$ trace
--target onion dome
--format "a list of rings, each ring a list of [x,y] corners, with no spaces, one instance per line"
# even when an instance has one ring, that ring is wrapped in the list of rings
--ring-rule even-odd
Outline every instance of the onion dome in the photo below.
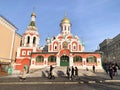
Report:
[[[61,19],[61,24],[65,24],[64,23],[70,24],[70,20],[68,18],[64,17],[62,21]]]
[[[31,15],[31,17],[34,16],[36,17],[36,13],[35,15],[34,11]]]
[[[46,40],[47,44],[51,43],[51,41],[50,37],[47,37]]]
[[[29,25],[29,26],[33,26],[36,27],[35,21],[36,15],[34,12],[31,14],[31,21]]]

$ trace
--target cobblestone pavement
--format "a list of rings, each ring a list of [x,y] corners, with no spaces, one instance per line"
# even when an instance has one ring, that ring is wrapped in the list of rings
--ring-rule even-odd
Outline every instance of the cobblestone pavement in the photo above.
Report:
[[[0,90],[15,90],[13,89],[18,90],[120,90],[120,70],[119,70],[117,75],[113,77],[113,80],[110,79],[109,75],[108,75],[104,72],[96,72],[93,74],[90,70],[89,72],[81,71],[79,75],[79,77],[71,79],[71,80],[67,78],[66,77],[65,75],[61,76],[54,77],[56,78],[54,79],[48,79],[47,77],[43,77],[39,76],[40,74],[38,70],[37,75],[35,74],[37,73],[32,73],[33,76],[31,78],[31,74],[28,74],[28,76],[25,81],[20,81],[19,76],[20,75],[12,75],[0,77]]]
[[[78,75],[80,76],[76,78],[74,78],[70,80],[68,78],[67,79],[65,75],[61,76],[58,75],[55,79],[49,80],[46,76],[42,77],[41,76],[39,71],[38,71],[36,76],[36,73],[32,73],[32,77],[31,74],[28,74],[26,81],[23,82],[42,82],[40,83],[47,82],[59,82],[57,83],[61,82],[66,83],[64,82],[69,82],[84,83],[97,83],[112,82],[120,82],[120,69],[118,72],[118,75],[114,76],[112,81],[109,76],[110,75],[108,75],[104,72],[97,72],[93,73],[92,71],[83,71],[79,72],[82,73]],[[0,83],[7,82],[20,82],[19,77],[19,75],[7,75],[9,76],[4,76],[0,77]]]

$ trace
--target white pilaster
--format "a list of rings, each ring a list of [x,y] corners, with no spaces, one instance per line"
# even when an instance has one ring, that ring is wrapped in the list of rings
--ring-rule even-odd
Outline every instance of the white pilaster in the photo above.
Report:
[[[56,61],[57,62],[57,66],[60,66],[60,57],[58,55]]]
[[[44,58],[44,66],[47,66],[48,62],[48,58]]]
[[[72,54],[70,54],[69,59],[69,66],[73,66],[73,59]]]
[[[86,69],[86,58],[82,58],[83,66],[84,69]]]

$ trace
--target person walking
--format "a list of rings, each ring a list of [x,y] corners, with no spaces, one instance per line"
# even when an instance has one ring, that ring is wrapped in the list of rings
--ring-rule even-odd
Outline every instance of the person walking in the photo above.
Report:
[[[22,81],[26,80],[27,74],[26,76],[26,71],[25,66],[23,72],[23,73],[21,77],[19,78],[21,82]]]
[[[79,68],[75,67],[75,79],[79,78],[78,77],[78,69]]]
[[[55,78],[53,74],[52,75],[53,67],[54,66],[50,65],[49,75],[48,78],[50,79]]]
[[[70,79],[70,71],[71,71],[69,67],[67,65],[66,75],[67,73],[67,78]]]
[[[74,67],[72,66],[71,74],[71,78],[75,77],[74,76]]]
[[[114,71],[113,77],[114,76],[118,74],[117,71],[117,66],[116,65],[112,65],[114,66],[112,67]]]
[[[93,65],[93,71],[95,74],[95,65]]]
[[[113,76],[114,72],[112,66],[110,64],[109,71],[109,75],[112,80],[113,78]]]

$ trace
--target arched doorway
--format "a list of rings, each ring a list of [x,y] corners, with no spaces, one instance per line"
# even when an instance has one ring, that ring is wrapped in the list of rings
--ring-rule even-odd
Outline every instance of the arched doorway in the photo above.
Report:
[[[69,57],[68,56],[64,56],[64,55],[60,57],[60,66],[69,66]]]

